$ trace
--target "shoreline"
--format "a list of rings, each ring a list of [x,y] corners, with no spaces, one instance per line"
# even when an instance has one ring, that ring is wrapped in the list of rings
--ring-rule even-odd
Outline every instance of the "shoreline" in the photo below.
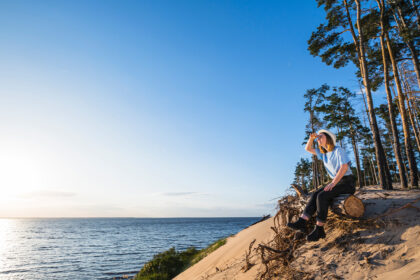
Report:
[[[168,276],[168,278],[174,279],[187,270],[216,250],[225,245],[228,239],[234,237],[241,232],[253,226],[270,218],[272,215],[263,215],[260,219],[235,233],[230,235],[226,237],[221,238],[211,243],[207,246],[201,249],[198,249],[194,247],[190,247],[184,250],[176,251],[174,247],[167,250],[159,253],[154,256],[151,260],[147,261],[136,275],[130,279],[137,280],[149,279],[154,279],[157,277],[157,273],[164,273],[164,270],[156,268],[152,267],[156,261],[159,263],[159,267],[165,267],[165,262],[169,263],[174,261],[174,259],[180,259],[177,265],[181,267],[172,267],[172,269],[176,269],[180,271],[176,275]]]

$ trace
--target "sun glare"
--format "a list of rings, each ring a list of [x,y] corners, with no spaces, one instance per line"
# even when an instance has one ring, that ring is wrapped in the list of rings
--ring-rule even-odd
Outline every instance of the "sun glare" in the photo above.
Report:
[[[35,159],[34,155],[29,154],[25,155],[23,152],[19,153],[7,153],[3,150],[0,159],[0,170],[2,170],[2,174],[0,177],[1,192],[0,199],[1,202],[7,201],[25,193],[33,191],[42,187],[45,180],[43,172],[43,167],[39,160]]]

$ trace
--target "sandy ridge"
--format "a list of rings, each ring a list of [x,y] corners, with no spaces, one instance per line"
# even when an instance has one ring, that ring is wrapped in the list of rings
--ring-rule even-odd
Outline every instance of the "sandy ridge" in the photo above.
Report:
[[[291,265],[299,270],[311,273],[315,279],[377,279],[420,280],[420,211],[412,208],[407,208],[384,218],[383,226],[377,229],[369,230],[363,229],[357,230],[350,236],[346,236],[352,241],[346,246],[336,246],[336,240],[341,238],[339,229],[327,228],[327,239],[312,243],[306,243],[295,252],[297,256]],[[274,238],[273,223],[273,217],[243,230],[234,236],[227,239],[227,243],[175,278],[177,280],[227,279],[232,280],[239,279],[259,279],[259,273],[264,269],[254,249],[251,255],[251,262],[256,264],[244,274],[243,269],[245,262],[245,254],[251,242],[256,239],[255,245],[262,243],[266,243]],[[371,217],[385,212],[391,208],[400,207],[420,196],[420,190],[403,190],[385,191],[373,186],[364,189],[356,193],[366,204],[366,216]],[[420,201],[414,205],[420,208]]]

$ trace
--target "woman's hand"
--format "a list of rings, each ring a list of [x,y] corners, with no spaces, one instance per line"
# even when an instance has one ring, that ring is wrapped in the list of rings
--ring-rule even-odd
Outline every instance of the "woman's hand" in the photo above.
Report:
[[[349,167],[349,165],[347,163],[342,165],[341,166],[338,172],[335,177],[332,181],[331,183],[326,186],[325,185],[324,191],[329,191],[333,188],[334,188],[337,183],[340,182],[340,181],[348,169]]]
[[[314,148],[313,147],[313,143],[314,139],[318,136],[317,135],[316,133],[312,133],[309,135],[309,139],[305,147],[305,150],[309,152],[314,155],[316,155],[316,152]]]
[[[335,186],[335,184],[332,183],[328,184],[328,185],[324,187],[324,191],[328,191],[332,190]]]

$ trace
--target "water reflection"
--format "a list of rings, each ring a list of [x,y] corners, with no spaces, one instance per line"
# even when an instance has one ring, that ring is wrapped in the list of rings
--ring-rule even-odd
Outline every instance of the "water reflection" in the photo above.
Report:
[[[7,271],[10,266],[10,262],[12,261],[9,255],[9,254],[12,250],[11,246],[13,246],[14,242],[14,235],[15,237],[14,229],[16,225],[16,220],[8,219],[0,219],[0,272]]]
[[[59,279],[102,279],[106,280],[120,277],[124,275],[134,276],[144,263],[156,254],[173,246],[178,250],[183,250],[190,246],[203,247],[222,237],[228,236],[255,222],[255,218],[203,218],[171,219],[112,218],[104,219],[52,219],[0,219],[0,279],[32,279],[36,280]]]

